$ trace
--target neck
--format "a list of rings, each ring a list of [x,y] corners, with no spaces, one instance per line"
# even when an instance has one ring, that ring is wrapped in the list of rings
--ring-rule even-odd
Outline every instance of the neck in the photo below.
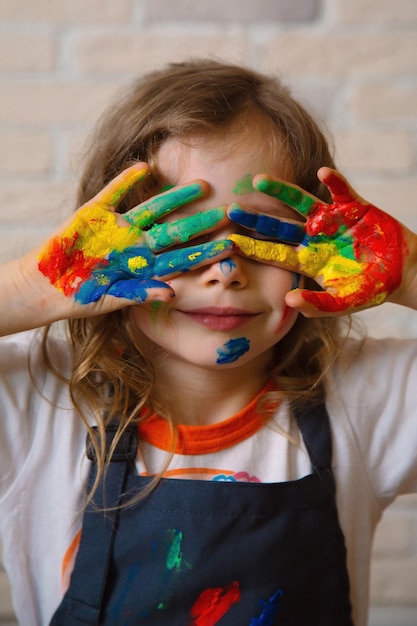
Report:
[[[176,364],[171,363],[169,358],[157,367],[156,376],[158,383],[158,400],[160,397],[162,406],[166,406],[170,416],[176,424],[207,425],[225,420],[244,408],[256,395],[266,383],[267,378],[265,356],[256,365],[253,360],[245,365],[224,370],[200,368],[183,362]]]

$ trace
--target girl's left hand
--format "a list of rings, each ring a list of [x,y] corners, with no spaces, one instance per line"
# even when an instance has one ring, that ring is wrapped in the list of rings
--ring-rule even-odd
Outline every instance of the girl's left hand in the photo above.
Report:
[[[305,223],[291,224],[269,216],[249,212],[237,207],[228,210],[230,220],[255,231],[269,240],[256,239],[236,234],[230,235],[240,253],[261,262],[271,263],[289,270],[311,277],[322,287],[322,291],[296,289],[287,294],[286,303],[309,317],[313,317],[349,313],[382,303],[401,286],[405,259],[410,255],[407,243],[407,229],[389,215],[367,202],[356,193],[340,173],[327,167],[322,167],[317,176],[329,189],[334,203],[327,204],[296,186],[264,175],[257,175],[253,181],[254,188],[281,201],[297,211],[306,218]]]

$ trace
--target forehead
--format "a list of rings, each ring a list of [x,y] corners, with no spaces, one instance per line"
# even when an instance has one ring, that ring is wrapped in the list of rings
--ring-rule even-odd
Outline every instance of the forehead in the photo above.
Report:
[[[257,211],[291,219],[301,219],[298,214],[278,200],[255,190],[252,185],[254,175],[262,173],[291,182],[293,177],[288,161],[282,153],[277,155],[277,150],[268,149],[268,142],[265,137],[255,133],[242,133],[239,137],[233,136],[226,140],[219,137],[195,137],[185,140],[170,138],[158,149],[156,159],[162,185],[181,185],[195,179],[202,179],[209,183],[211,189],[203,202],[208,207],[235,202]],[[180,213],[192,213],[202,209],[202,200],[182,209]]]

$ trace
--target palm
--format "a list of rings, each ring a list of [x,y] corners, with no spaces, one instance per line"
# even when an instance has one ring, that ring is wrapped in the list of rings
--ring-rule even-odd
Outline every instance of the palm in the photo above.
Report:
[[[144,164],[127,169],[77,212],[74,219],[63,233],[53,238],[42,251],[39,260],[39,269],[57,289],[81,304],[93,303],[105,296],[127,299],[132,302],[141,302],[151,299],[155,289],[159,297],[161,289],[172,290],[161,279],[201,266],[213,259],[227,255],[232,245],[229,241],[220,241],[159,253],[162,249],[188,240],[204,231],[211,230],[225,221],[225,211],[222,207],[173,222],[153,225],[154,223],[175,209],[199,198],[205,193],[204,186],[198,181],[169,191],[154,197],[131,210],[122,217],[113,212],[122,197],[149,173],[149,168]]]
[[[310,276],[322,287],[323,291],[301,290],[302,299],[315,309],[325,314],[347,312],[375,305],[384,301],[401,283],[404,256],[407,252],[403,228],[396,220],[358,196],[339,173],[326,168],[327,175],[323,179],[332,194],[333,204],[326,204],[295,186],[263,176],[256,177],[254,183],[257,189],[280,200],[297,211],[307,219],[303,225],[290,224],[265,216],[260,219],[253,214],[251,218],[243,218],[247,213],[238,209],[230,212],[230,218],[269,237],[272,233],[277,241],[258,241],[233,234],[231,238],[244,254],[265,262],[272,262],[291,270]]]

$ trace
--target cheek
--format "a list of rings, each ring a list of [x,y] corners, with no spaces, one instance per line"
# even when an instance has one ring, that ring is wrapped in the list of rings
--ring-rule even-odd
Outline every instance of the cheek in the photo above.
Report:
[[[154,302],[152,303],[143,305],[136,307],[131,307],[129,313],[131,322],[139,331],[143,335],[153,341],[167,332],[167,308],[165,304],[160,302]]]
[[[277,269],[275,269],[276,275],[268,282],[269,286],[269,293],[273,294],[271,304],[277,313],[278,321],[274,333],[282,336],[288,332],[297,318],[298,312],[288,306],[285,302],[285,295],[290,291],[299,287],[301,279],[300,275],[295,273]]]
[[[290,291],[298,287],[300,281],[299,274],[271,266],[265,265],[262,268],[262,275],[258,275],[259,282],[262,283],[262,289],[265,295],[270,301],[271,306],[276,309],[282,308],[285,296]]]

